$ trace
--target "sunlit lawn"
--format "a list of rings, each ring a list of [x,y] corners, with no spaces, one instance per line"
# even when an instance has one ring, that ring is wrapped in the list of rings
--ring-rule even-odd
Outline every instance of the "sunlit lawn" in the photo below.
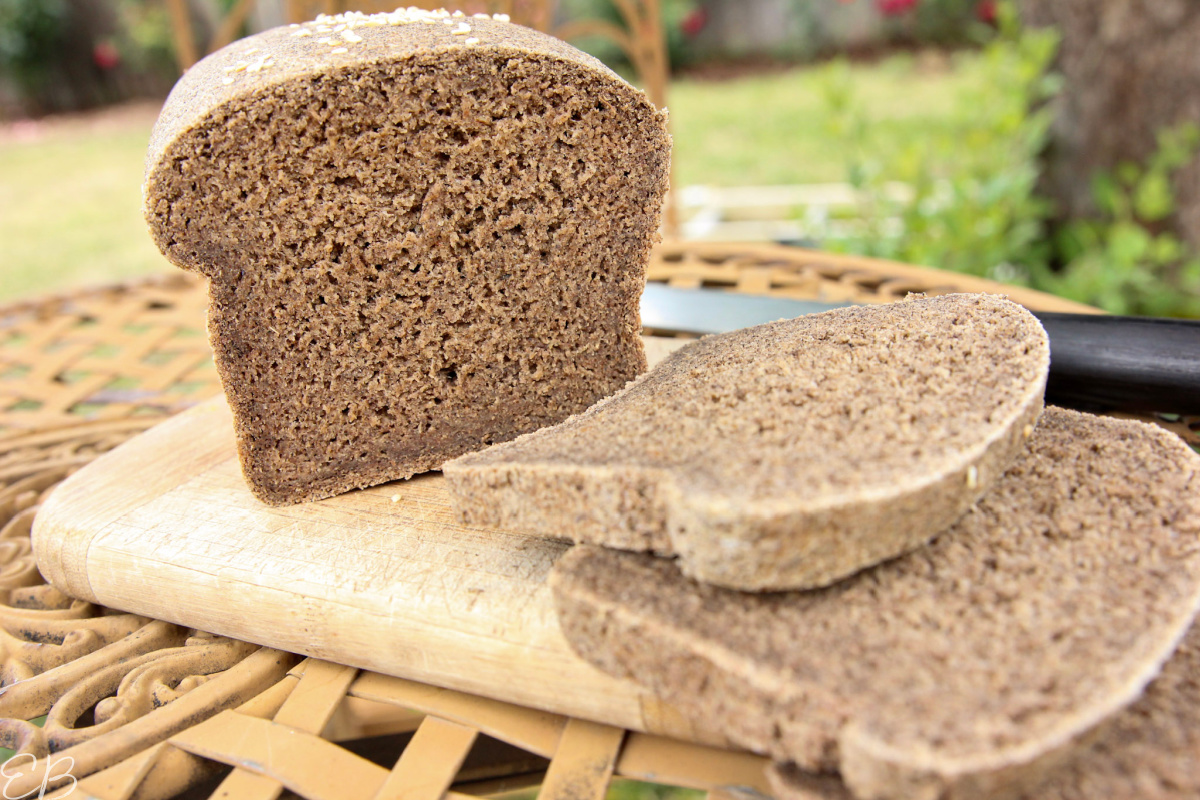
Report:
[[[122,111],[104,124],[90,125],[81,120],[59,125],[48,123],[17,135],[9,130],[0,142],[0,300],[71,287],[108,282],[168,268],[146,233],[140,209],[140,184],[145,150],[154,111],[148,108],[138,111]]]
[[[820,67],[720,82],[681,80],[672,84],[668,101],[675,145],[675,178],[678,185],[709,184],[725,186],[802,183],[845,180],[843,149],[828,131],[828,111],[823,100],[824,70]],[[930,54],[914,57],[901,54],[876,64],[852,66],[852,80],[858,100],[865,109],[876,138],[901,144],[952,124],[955,99],[976,86],[980,78],[976,59],[966,53],[954,58]]]
[[[100,121],[49,122],[15,131],[8,125],[0,134],[0,301],[118,280],[158,270],[170,270],[146,234],[140,208],[140,187],[146,143],[155,113],[151,106],[105,114]],[[844,179],[837,142],[831,139],[824,120],[820,69],[800,69],[722,81],[676,80],[669,99],[675,142],[676,184],[744,185],[817,182]],[[854,66],[855,82],[873,121],[902,141],[948,121],[954,93],[968,89],[975,78],[970,62],[953,70],[945,59],[896,57],[877,64]]]

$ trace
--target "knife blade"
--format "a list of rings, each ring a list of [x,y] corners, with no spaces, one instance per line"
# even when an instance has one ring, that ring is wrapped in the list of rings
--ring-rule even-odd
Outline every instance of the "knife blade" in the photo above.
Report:
[[[1047,332],[1052,354],[1046,393],[1047,403],[1096,412],[1114,410],[1200,414],[1200,321],[1033,311]],[[712,334],[854,305],[848,302],[836,303],[754,295],[705,289],[683,289],[650,282],[641,299],[642,326],[653,330],[700,334]]]

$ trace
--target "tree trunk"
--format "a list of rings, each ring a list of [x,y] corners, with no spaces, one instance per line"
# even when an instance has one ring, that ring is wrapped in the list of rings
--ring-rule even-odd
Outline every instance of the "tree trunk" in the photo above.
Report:
[[[1142,162],[1155,150],[1155,132],[1186,120],[1200,121],[1200,3],[1193,0],[1021,0],[1022,20],[1029,25],[1054,25],[1062,35],[1058,67],[1066,82],[1056,104],[1051,147],[1047,155],[1044,188],[1057,201],[1064,216],[1080,216],[1093,210],[1089,179],[1097,170],[1111,170],[1123,160]],[[1171,224],[1177,233],[1194,248],[1200,250],[1200,158],[1195,158],[1175,176],[1177,211]]]

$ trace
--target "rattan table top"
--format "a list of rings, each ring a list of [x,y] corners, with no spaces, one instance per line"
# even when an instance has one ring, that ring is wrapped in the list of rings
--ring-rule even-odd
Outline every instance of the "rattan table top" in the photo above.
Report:
[[[194,796],[267,799],[285,792],[316,800],[377,796],[438,797],[492,796],[540,784],[539,798],[603,797],[611,783],[625,779],[648,780],[704,791],[713,799],[767,791],[763,758],[628,732],[272,650],[88,604],[63,595],[42,580],[30,552],[29,533],[42,497],[74,470],[173,413],[220,391],[204,332],[206,293],[200,281],[182,274],[0,307],[0,634],[5,656],[0,679],[0,744],[22,754],[4,766],[9,798],[49,789],[63,796],[81,791],[103,798]],[[832,300],[887,303],[911,292],[993,291],[1040,310],[1086,310],[1068,301],[979,279],[867,259],[839,257],[781,246],[671,243],[657,249],[647,277],[677,286]],[[1200,419],[1169,417],[1154,420],[1200,445]]]

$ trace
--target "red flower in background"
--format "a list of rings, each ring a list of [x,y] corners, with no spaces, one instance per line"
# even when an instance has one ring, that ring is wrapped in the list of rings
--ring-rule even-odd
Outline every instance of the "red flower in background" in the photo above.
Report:
[[[121,59],[120,54],[116,46],[110,41],[101,41],[94,46],[92,56],[94,64],[102,70],[106,71],[111,70],[119,66]]]
[[[995,24],[997,17],[997,5],[996,0],[982,0],[976,7],[976,14],[978,19],[983,22],[989,24]]]
[[[877,0],[877,7],[880,12],[886,16],[898,16],[907,12],[913,8],[918,4],[919,0]]]
[[[680,21],[680,30],[688,37],[693,37],[699,34],[706,26],[708,19],[708,15],[707,10],[703,7],[696,7]]]

